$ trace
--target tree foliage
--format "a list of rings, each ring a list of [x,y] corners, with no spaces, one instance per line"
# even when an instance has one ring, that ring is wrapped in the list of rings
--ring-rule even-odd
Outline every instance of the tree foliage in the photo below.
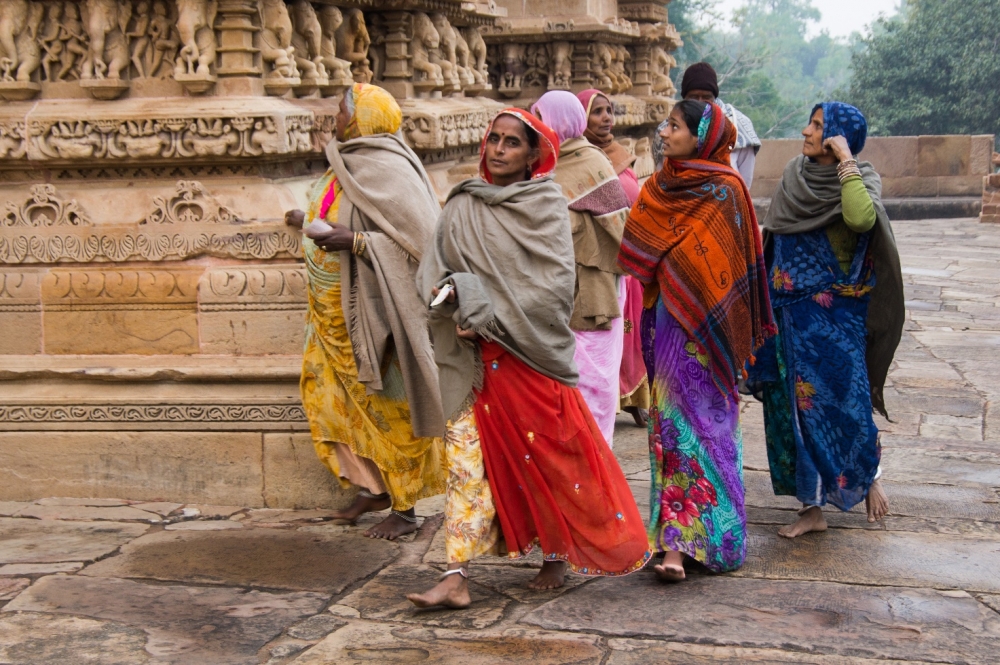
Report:
[[[852,57],[853,74],[847,99],[866,112],[872,134],[907,135],[959,133],[1000,133],[1000,0],[910,0],[903,16],[880,20]]]

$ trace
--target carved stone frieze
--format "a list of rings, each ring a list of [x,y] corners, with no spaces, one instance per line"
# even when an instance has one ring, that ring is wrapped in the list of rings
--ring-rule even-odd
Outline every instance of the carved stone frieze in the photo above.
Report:
[[[0,405],[0,429],[4,423],[19,426],[29,424],[62,423],[151,423],[155,422],[174,423],[240,423],[244,422],[277,423],[306,421],[305,414],[301,405],[284,403],[256,404],[165,403],[161,404],[63,404],[55,405],[33,404],[12,404]]]
[[[424,151],[454,148],[479,144],[492,118],[502,107],[501,103],[481,98],[463,100],[457,99],[434,101],[413,100],[403,103],[404,119],[401,129],[406,140],[416,150]]]
[[[91,222],[75,200],[64,201],[57,195],[55,187],[49,183],[31,186],[29,197],[22,202],[7,201],[0,222],[0,227],[41,227],[64,226],[90,226]]]
[[[34,271],[5,271],[0,272],[0,312],[20,312],[41,311],[40,293],[42,274]]]
[[[199,272],[194,270],[118,270],[52,270],[43,277],[41,293],[43,305],[47,311],[73,310],[78,311],[95,307],[120,309],[134,307],[149,309],[190,308],[196,301]]]
[[[199,284],[199,307],[202,311],[261,310],[305,309],[307,301],[307,284],[305,272],[301,265],[293,264],[280,266],[256,267],[227,267],[206,271]]]
[[[202,184],[196,181],[179,181],[176,186],[176,194],[170,198],[160,197],[153,197],[155,209],[138,224],[162,224],[191,223],[228,224],[236,221],[236,214],[224,206],[206,191]]]

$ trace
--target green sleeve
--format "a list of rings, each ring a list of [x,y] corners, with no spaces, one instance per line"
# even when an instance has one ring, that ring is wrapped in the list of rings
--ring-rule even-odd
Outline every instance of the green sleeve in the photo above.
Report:
[[[847,178],[842,184],[842,206],[844,223],[854,232],[863,233],[872,229],[876,221],[876,212],[871,198],[860,176],[855,175]]]

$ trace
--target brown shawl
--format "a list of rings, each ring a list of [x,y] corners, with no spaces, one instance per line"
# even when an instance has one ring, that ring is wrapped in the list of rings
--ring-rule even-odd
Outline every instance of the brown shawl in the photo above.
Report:
[[[327,146],[327,156],[343,190],[344,198],[339,211],[339,222],[365,235],[367,246],[364,259],[357,258],[349,251],[342,252],[341,264],[352,268],[342,272],[342,301],[360,381],[372,392],[383,390],[381,369],[394,350],[399,360],[407,399],[410,406],[414,436],[442,436],[445,422],[440,402],[437,371],[427,327],[427,310],[416,289],[415,276],[419,262],[433,235],[440,209],[435,192],[416,154],[395,134],[378,134],[356,138],[339,144],[335,139]]]

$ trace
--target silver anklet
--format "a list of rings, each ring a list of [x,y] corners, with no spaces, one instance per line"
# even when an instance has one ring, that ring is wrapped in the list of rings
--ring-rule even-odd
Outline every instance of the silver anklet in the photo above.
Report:
[[[408,515],[404,512],[396,510],[391,510],[391,514],[395,515],[406,521],[410,523],[417,523],[418,519],[415,515],[413,516]]]
[[[462,576],[463,578],[468,579],[468,573],[465,568],[459,568],[455,569],[446,571],[439,576],[439,581],[442,581],[446,578],[451,575],[458,574]]]

